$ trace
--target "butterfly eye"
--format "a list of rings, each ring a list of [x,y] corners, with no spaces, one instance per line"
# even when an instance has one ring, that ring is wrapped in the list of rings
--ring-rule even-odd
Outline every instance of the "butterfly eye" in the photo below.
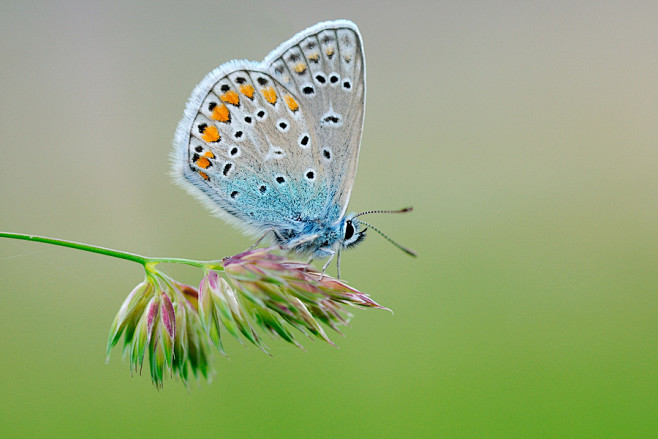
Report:
[[[351,220],[347,220],[346,225],[344,239],[346,241],[353,237],[355,230]]]

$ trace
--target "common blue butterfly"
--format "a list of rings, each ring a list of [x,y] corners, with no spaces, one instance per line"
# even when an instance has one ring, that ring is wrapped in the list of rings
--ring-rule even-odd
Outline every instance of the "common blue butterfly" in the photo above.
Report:
[[[365,63],[362,39],[357,26],[349,20],[336,20],[319,23],[297,34],[274,50],[261,63],[244,60],[229,61],[210,72],[192,92],[175,136],[173,160],[174,174],[181,186],[207,205],[219,216],[261,239],[270,232],[282,248],[319,258],[330,257],[325,267],[340,250],[357,244],[366,237],[354,213],[345,215],[356,172],[365,111]]]

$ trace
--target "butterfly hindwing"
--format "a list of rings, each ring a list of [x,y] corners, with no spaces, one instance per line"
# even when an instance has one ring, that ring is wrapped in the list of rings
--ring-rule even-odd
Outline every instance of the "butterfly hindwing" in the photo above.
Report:
[[[206,202],[210,200],[211,207],[219,214],[257,233],[268,228],[294,228],[296,218],[313,216],[326,202],[328,189],[323,167],[316,155],[312,154],[311,146],[318,141],[312,127],[307,124],[303,108],[292,93],[258,64],[245,61],[235,61],[225,64],[209,74],[193,93],[176,136],[178,170],[192,186],[186,185],[194,195]]]

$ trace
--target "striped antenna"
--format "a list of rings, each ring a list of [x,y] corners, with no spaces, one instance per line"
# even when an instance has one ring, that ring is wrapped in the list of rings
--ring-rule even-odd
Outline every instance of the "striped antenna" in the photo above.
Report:
[[[388,241],[395,246],[404,252],[410,255],[410,256],[417,257],[417,253],[416,252],[401,245],[396,242],[390,238],[384,233],[375,227],[368,223],[359,220],[358,222],[367,226],[373,229],[382,236]],[[374,211],[368,213],[402,213],[403,211]],[[409,207],[409,210],[403,210],[405,212],[411,210]]]
[[[363,212],[358,214],[353,217],[354,218],[364,215],[378,213],[405,213],[413,211],[413,207],[406,207],[396,210],[375,210]]]

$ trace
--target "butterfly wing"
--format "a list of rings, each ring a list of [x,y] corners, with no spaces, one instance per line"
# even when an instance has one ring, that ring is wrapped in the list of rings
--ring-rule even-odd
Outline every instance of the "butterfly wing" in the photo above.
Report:
[[[255,235],[271,228],[283,232],[293,230],[292,236],[299,236],[306,221],[319,219],[330,222],[338,221],[345,210],[355,175],[362,124],[365,87],[363,77],[363,58],[359,34],[351,22],[339,21],[318,24],[300,33],[271,53],[263,63],[244,61],[231,61],[210,72],[192,93],[174,139],[174,175],[188,191],[206,204],[218,215]],[[285,56],[296,50],[301,51],[314,40],[324,55],[309,53],[312,65],[306,64],[306,72],[297,72],[294,66],[285,74]],[[310,74],[326,75],[325,84]],[[314,87],[314,93],[308,93],[307,87]]]
[[[316,162],[322,163],[330,192],[330,198],[327,202],[326,219],[339,221],[345,213],[356,174],[365,110],[365,61],[362,41],[357,25],[348,20],[336,20],[319,23],[299,33],[270,53],[263,62],[274,77],[287,87],[299,101],[309,118],[306,122],[317,135],[317,140],[313,147]]]

